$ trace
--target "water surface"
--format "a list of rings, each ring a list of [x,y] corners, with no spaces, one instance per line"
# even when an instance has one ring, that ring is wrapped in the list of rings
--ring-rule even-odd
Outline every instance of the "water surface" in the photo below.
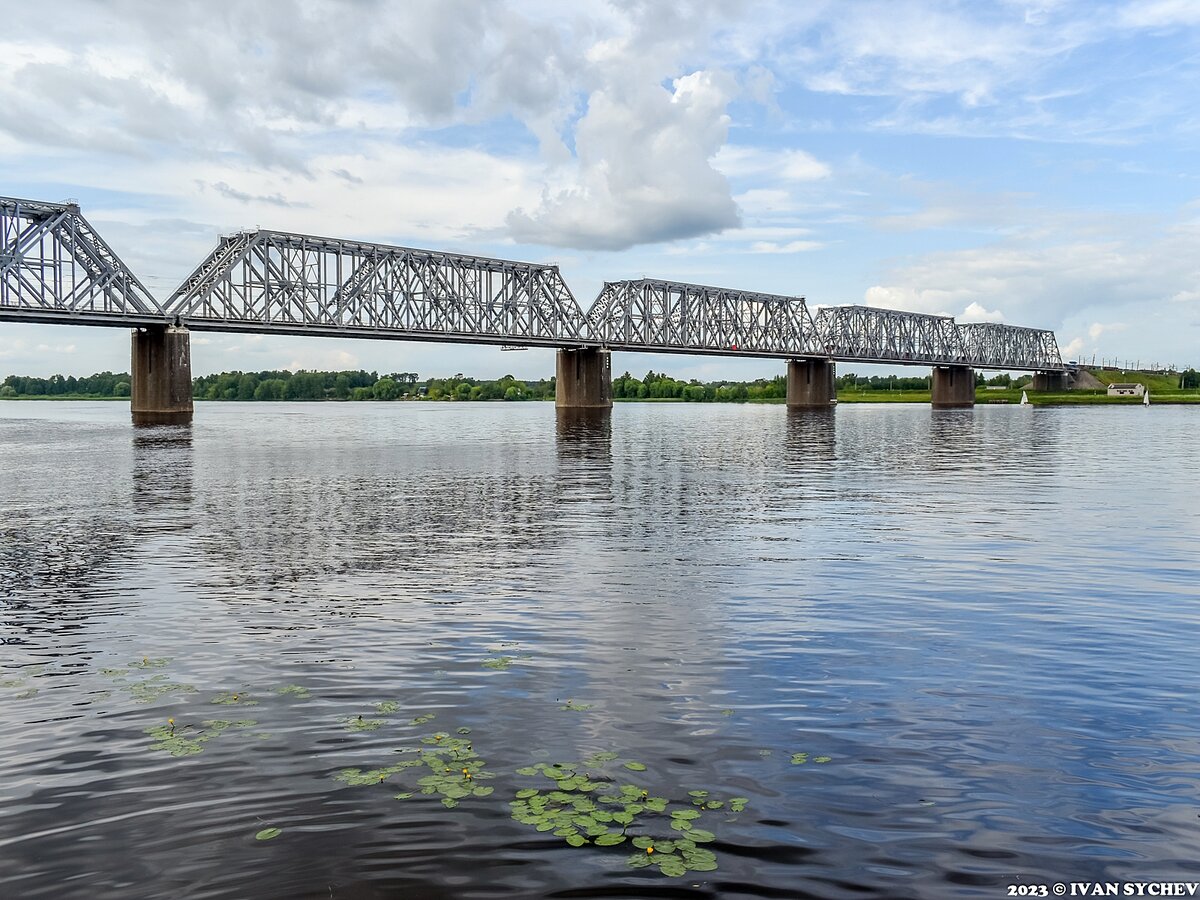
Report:
[[[0,412],[0,897],[1002,897],[1009,883],[1200,880],[1200,720],[1195,709],[1200,470],[1194,464],[1200,409],[847,406],[830,413],[788,414],[781,406],[618,405],[609,420],[559,418],[550,404],[199,404],[193,427],[132,428],[125,404],[8,402]],[[718,868],[677,877],[627,865],[633,846],[577,847],[511,817],[516,791],[555,786],[518,768],[582,760],[601,750],[619,757],[580,768],[690,808],[693,789],[748,803],[702,813]],[[339,782],[344,769],[374,770],[435,751],[439,741],[470,741],[494,791],[448,805],[419,791],[428,766],[392,772],[378,785]],[[180,738],[209,734],[199,753],[177,757],[152,746],[170,718]],[[666,815],[643,814],[630,830],[677,838]]]

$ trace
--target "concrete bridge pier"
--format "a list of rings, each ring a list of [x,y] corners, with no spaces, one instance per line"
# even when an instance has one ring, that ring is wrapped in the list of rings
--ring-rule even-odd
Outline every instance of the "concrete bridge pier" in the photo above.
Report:
[[[556,372],[556,408],[561,409],[611,409],[613,403],[610,355],[609,351],[593,347],[561,349],[557,352]]]
[[[836,401],[835,364],[829,360],[819,359],[793,359],[787,361],[786,392],[786,404],[788,408],[828,408]]]
[[[1065,392],[1068,388],[1068,380],[1065,372],[1035,372],[1031,387],[1033,391],[1046,392]]]
[[[966,408],[973,407],[975,403],[975,374],[971,366],[935,366],[932,371],[932,407],[937,408]]]
[[[131,387],[131,411],[134,424],[186,424],[191,422],[193,417],[192,385],[190,362],[190,334],[186,328],[150,327],[132,332]]]

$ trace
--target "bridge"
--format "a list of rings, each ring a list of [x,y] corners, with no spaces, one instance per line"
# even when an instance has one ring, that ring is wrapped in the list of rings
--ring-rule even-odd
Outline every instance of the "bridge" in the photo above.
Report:
[[[132,411],[139,421],[181,421],[192,416],[190,331],[208,331],[449,342],[557,349],[556,403],[559,408],[611,408],[611,351],[625,351],[775,358],[787,361],[787,404],[792,407],[827,407],[836,401],[834,368],[837,361],[928,366],[933,370],[932,403],[939,408],[973,406],[976,368],[1034,371],[1036,390],[1065,387],[1066,372],[1052,331],[994,323],[958,324],[953,318],[860,306],[829,306],[812,313],[804,298],[652,279],[607,282],[585,313],[555,266],[268,230],[248,231],[224,238],[169,297],[160,304],[86,220],[77,205],[0,197],[0,320],[132,328]]]

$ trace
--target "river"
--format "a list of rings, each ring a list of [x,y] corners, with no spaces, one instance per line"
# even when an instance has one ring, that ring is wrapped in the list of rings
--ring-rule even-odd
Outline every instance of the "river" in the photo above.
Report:
[[[198,404],[194,426],[133,429],[125,403],[1,402],[0,410],[0,896],[7,898],[1006,897],[1009,885],[1200,880],[1200,717],[1196,709],[1200,607],[1200,407],[931,410],[919,405],[852,405],[828,413],[788,414],[782,406],[619,404],[608,419],[559,419],[551,403]]]

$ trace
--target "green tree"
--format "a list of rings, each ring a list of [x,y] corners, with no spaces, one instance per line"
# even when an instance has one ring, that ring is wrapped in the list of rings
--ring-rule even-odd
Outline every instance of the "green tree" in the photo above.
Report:
[[[286,396],[287,384],[283,379],[268,379],[260,382],[255,391],[254,400],[266,401],[281,400]]]
[[[255,392],[257,385],[257,380],[252,374],[244,374],[239,378],[237,390],[237,399],[245,401],[254,399]]]
[[[128,397],[131,393],[131,386],[129,382],[122,381],[115,384],[112,391],[112,395],[118,397]]]
[[[384,377],[376,381],[373,388],[373,392],[376,399],[383,400],[394,400],[400,396],[400,387],[393,379]]]

